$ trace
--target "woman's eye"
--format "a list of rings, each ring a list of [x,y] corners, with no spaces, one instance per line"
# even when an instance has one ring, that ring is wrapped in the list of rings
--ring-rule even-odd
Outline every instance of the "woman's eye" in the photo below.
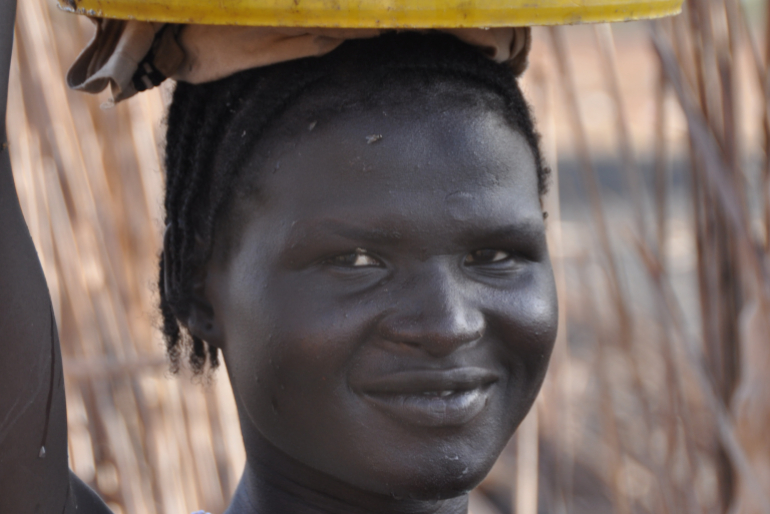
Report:
[[[381,267],[380,261],[370,255],[364,249],[355,249],[357,251],[346,254],[336,256],[326,261],[334,265],[344,267]]]
[[[507,260],[511,258],[511,254],[505,251],[492,249],[484,249],[472,252],[465,257],[464,264],[467,265],[481,265],[499,263]]]

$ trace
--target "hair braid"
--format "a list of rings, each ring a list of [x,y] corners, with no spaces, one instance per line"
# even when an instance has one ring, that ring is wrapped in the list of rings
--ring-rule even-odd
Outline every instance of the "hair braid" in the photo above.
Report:
[[[175,311],[172,306],[175,302],[174,277],[178,275],[176,269],[182,262],[177,252],[178,226],[175,220],[179,199],[184,193],[181,183],[182,175],[180,171],[190,165],[184,161],[187,154],[183,151],[194,138],[193,129],[197,124],[193,120],[199,119],[203,105],[199,102],[200,96],[197,89],[185,91],[185,85],[180,84],[174,101],[169,109],[168,120],[169,127],[179,127],[183,130],[168,130],[166,142],[166,175],[165,216],[164,250],[160,262],[160,274],[159,283],[160,305],[163,322],[163,332],[172,373],[178,370],[182,353],[180,342],[182,335]]]
[[[211,235],[211,224],[207,220],[212,217],[199,208],[208,204],[206,197],[206,184],[212,184],[214,152],[210,150],[221,145],[222,133],[230,119],[238,111],[230,108],[233,95],[237,95],[244,86],[245,82],[225,91],[223,101],[202,101],[203,111],[201,118],[210,122],[197,124],[193,129],[195,141],[207,143],[195,145],[193,152],[186,152],[183,157],[186,161],[176,175],[182,175],[179,171],[189,169],[188,183],[184,194],[176,208],[177,212],[176,225],[181,233],[177,246],[177,257],[181,263],[174,277],[175,286],[180,297],[187,298],[193,288],[194,276],[208,257]],[[216,347],[208,345],[198,337],[191,336],[190,343],[189,363],[194,373],[199,374],[203,372],[208,358],[212,369],[218,365],[218,353]],[[187,306],[179,304],[176,308],[176,316],[185,316],[189,313]],[[168,343],[178,349],[181,336],[177,335]],[[206,87],[198,90],[207,93]]]

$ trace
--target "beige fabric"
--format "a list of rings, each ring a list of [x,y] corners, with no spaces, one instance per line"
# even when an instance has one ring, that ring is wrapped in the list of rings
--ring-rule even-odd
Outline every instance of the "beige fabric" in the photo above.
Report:
[[[94,19],[97,26],[96,35],[69,70],[66,82],[73,89],[97,94],[110,85],[115,102],[131,97],[140,90],[151,88],[165,77],[196,84],[220,79],[243,70],[311,56],[321,56],[333,50],[346,40],[376,37],[385,31],[374,29],[331,29],[189,25],[170,25],[133,21]],[[494,61],[509,63],[517,75],[524,71],[531,42],[530,28],[495,28],[491,29],[447,29],[442,31],[453,35],[466,43],[479,47]]]

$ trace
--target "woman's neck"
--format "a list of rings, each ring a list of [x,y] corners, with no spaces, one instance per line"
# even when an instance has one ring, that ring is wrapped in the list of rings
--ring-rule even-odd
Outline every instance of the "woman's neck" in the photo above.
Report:
[[[231,504],[225,514],[467,514],[468,504],[467,495],[445,500],[413,500],[397,499],[383,495],[363,491],[305,466],[284,454],[261,437],[257,437],[258,441],[247,443],[248,460],[242,477]]]

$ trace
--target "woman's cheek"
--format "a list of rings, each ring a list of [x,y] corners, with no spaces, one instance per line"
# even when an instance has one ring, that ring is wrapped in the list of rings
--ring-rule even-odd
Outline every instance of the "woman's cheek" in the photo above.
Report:
[[[316,391],[320,394],[346,377],[346,370],[360,347],[365,344],[368,332],[368,320],[374,318],[370,303],[347,299],[331,290],[290,277],[286,282],[277,280],[265,289],[272,301],[265,306],[274,327],[270,343],[266,350],[273,364],[273,374],[281,392],[290,391],[303,392],[303,397],[316,396],[307,391]]]
[[[550,266],[542,265],[524,286],[509,290],[500,303],[500,308],[494,316],[498,321],[491,325],[499,327],[507,356],[525,365],[527,375],[535,377],[544,374],[555,341],[558,324],[558,304],[554,282]]]

